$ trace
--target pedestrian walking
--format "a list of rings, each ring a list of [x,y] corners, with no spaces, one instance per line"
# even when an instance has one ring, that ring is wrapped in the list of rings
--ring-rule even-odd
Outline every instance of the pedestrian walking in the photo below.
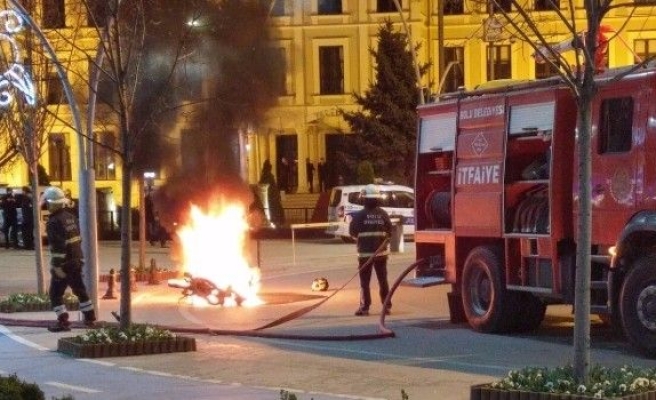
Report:
[[[51,186],[44,191],[43,198],[50,213],[46,227],[47,234],[51,255],[50,265],[51,279],[49,291],[51,304],[57,316],[57,322],[47,329],[52,332],[70,331],[69,315],[62,299],[65,291],[69,286],[73,293],[79,300],[79,307],[84,317],[84,324],[89,327],[94,327],[96,318],[95,311],[82,278],[83,256],[82,252],[80,231],[77,218],[67,206],[69,202],[63,190],[57,187]]]
[[[310,160],[309,158],[306,158],[306,167],[307,181],[310,193],[313,193],[313,189],[314,169],[315,169],[314,165]]]
[[[349,227],[349,233],[357,242],[358,261],[360,285],[360,305],[354,315],[359,316],[368,316],[371,303],[370,281],[373,269],[375,270],[379,288],[379,296],[384,308],[383,312],[388,315],[391,310],[391,304],[384,305],[389,291],[389,284],[387,279],[388,241],[392,232],[392,224],[388,213],[379,206],[380,192],[377,186],[371,184],[366,186],[363,193],[364,201],[364,208],[354,214]],[[367,263],[372,256],[372,261]]]
[[[18,248],[18,206],[19,208],[18,202],[11,188],[8,188],[6,194],[2,197],[0,206],[3,213],[3,222],[2,231],[5,237],[5,246],[8,250],[10,247],[14,248]]]

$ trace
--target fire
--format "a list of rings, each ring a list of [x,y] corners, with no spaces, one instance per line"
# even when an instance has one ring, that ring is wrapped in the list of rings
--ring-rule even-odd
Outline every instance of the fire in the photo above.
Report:
[[[250,306],[262,303],[257,294],[260,287],[260,276],[258,268],[251,267],[245,255],[247,246],[246,238],[249,229],[244,206],[240,204],[228,204],[205,213],[197,206],[192,205],[188,224],[180,228],[177,233],[181,240],[184,271],[194,277],[207,279],[220,289],[227,292],[230,297],[226,297],[224,305],[233,305],[237,303],[236,296],[242,297],[243,301],[242,305]]]

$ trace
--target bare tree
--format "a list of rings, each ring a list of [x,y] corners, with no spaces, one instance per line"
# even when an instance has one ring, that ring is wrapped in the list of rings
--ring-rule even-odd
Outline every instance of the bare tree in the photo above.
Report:
[[[98,57],[93,46],[81,49],[79,42],[69,42],[88,55],[92,70],[108,91],[99,89],[95,92],[98,102],[95,125],[118,127],[118,139],[115,144],[101,142],[88,131],[89,140],[118,156],[122,168],[120,226],[122,247],[120,268],[122,276],[128,278],[130,270],[132,222],[131,213],[132,184],[138,173],[155,163],[163,163],[170,144],[167,134],[183,119],[197,129],[207,161],[222,159],[210,156],[212,147],[229,147],[234,134],[245,121],[257,121],[266,105],[272,104],[274,96],[267,92],[270,85],[260,82],[258,72],[272,68],[268,53],[253,45],[252,39],[261,37],[261,19],[250,20],[248,13],[230,15],[226,13],[241,4],[260,7],[260,2],[196,0],[173,3],[161,0],[81,0],[81,6],[88,16],[87,26],[96,33],[88,36],[97,38]],[[121,329],[127,329],[131,323],[130,279],[121,279]],[[222,169],[220,164],[211,170],[201,166],[194,172],[196,176],[212,176]],[[226,51],[226,40],[232,40],[239,52]],[[209,87],[203,91],[206,95],[190,92],[190,87]],[[236,54],[243,54],[250,62],[242,63]],[[88,80],[89,87],[98,87],[93,80]],[[66,36],[60,35],[58,39],[67,40]],[[229,29],[239,23],[238,29]]]
[[[595,80],[595,75],[605,69],[608,38],[605,36],[603,20],[608,11],[614,7],[613,0],[584,1],[585,19],[585,26],[579,26],[575,13],[575,1],[568,1],[566,11],[560,9],[557,2],[545,0],[551,11],[548,18],[550,23],[545,23],[545,12],[533,12],[529,3],[511,0],[515,12],[507,12],[498,0],[491,0],[487,6],[501,14],[505,33],[510,37],[524,41],[535,51],[534,56],[541,61],[547,63],[554,69],[569,88],[577,105],[578,191],[577,196],[579,204],[578,219],[575,292],[574,365],[577,381],[583,383],[587,380],[590,364],[590,292],[591,270],[591,159],[592,103],[601,83]],[[637,65],[616,76],[614,80],[620,79],[641,66]],[[555,37],[567,37],[566,41],[556,41]],[[491,14],[490,21],[497,17]],[[632,7],[623,3],[622,7]],[[564,50],[572,50],[568,55]]]

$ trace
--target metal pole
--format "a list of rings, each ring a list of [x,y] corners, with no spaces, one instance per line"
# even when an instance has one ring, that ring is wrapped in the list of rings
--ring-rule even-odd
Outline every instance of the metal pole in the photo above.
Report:
[[[146,223],[145,206],[146,196],[145,179],[142,175],[138,181],[139,197],[139,264],[138,264],[140,268],[144,269],[146,265],[146,253],[145,249],[146,235]],[[152,236],[150,240],[153,240]]]
[[[419,104],[424,104],[425,102],[422,84],[421,79],[421,74],[419,68],[415,47],[413,43],[410,30],[402,10],[399,0],[393,0],[396,8],[400,16],[406,35],[408,39],[409,47],[410,52],[412,57],[417,81],[418,91]]]
[[[291,227],[292,243],[293,261],[293,265],[296,265],[296,261],[295,244],[295,230],[293,226]]]
[[[445,61],[444,28],[444,0],[437,0],[437,8],[438,40],[438,73],[441,81],[445,73]]]
[[[80,168],[79,179],[82,184],[80,192],[80,217],[81,233],[84,249],[85,265],[90,274],[91,283],[88,291],[98,311],[98,305],[97,281],[98,269],[97,242],[95,220],[95,203],[90,204],[90,186],[94,177],[93,171],[88,174],[85,156],[85,144],[79,110],[73,94],[73,91],[65,71],[58,59],[54,50],[43,33],[20,3],[15,0],[8,0],[12,5],[27,22],[37,35],[55,68],[62,85],[68,103],[71,110],[73,125],[78,137],[79,159]]]

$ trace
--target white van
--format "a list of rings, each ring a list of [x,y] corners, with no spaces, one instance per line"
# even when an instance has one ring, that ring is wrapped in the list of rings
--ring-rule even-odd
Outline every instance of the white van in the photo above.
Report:
[[[349,232],[349,226],[353,213],[362,209],[364,204],[363,191],[366,185],[349,185],[332,187],[328,209],[328,221],[336,224],[328,227],[326,233],[340,238],[346,242],[352,242]],[[404,239],[413,239],[415,229],[414,220],[414,206],[415,198],[413,189],[407,186],[382,184],[377,185],[381,193],[380,206],[393,218],[399,218],[403,224]]]

